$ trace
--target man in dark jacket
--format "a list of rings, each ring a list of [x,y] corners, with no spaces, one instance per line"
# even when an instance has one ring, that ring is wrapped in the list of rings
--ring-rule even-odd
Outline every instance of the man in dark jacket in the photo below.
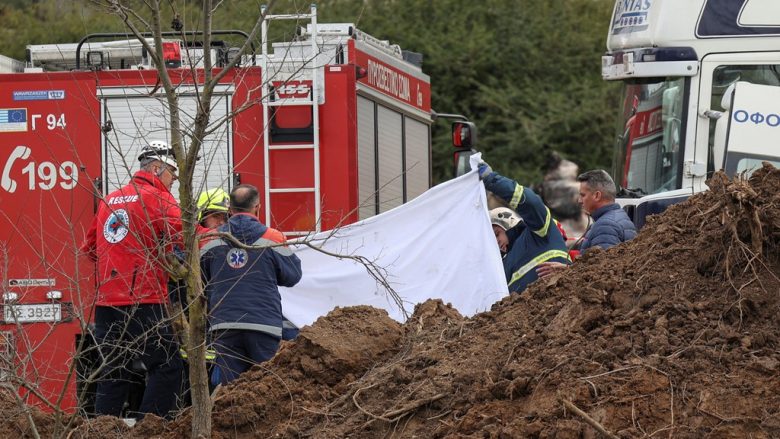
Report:
[[[219,187],[202,192],[198,197],[197,205],[199,212],[198,218],[201,225],[209,229],[217,229],[228,222],[229,214],[229,194]],[[292,340],[296,338],[299,333],[299,328],[285,317],[283,317],[283,327],[282,340]],[[205,245],[208,241],[202,239],[201,246]]]
[[[220,382],[225,385],[253,365],[271,359],[277,351],[283,331],[283,319],[279,286],[292,287],[301,279],[301,261],[290,249],[283,245],[286,239],[283,234],[262,224],[258,218],[260,211],[260,197],[257,189],[250,185],[238,185],[230,194],[230,216],[228,223],[219,227],[218,231],[228,233],[241,244],[237,244],[227,237],[211,240],[201,248],[201,266],[205,284],[205,290],[209,303],[209,328],[217,355],[217,367]]]
[[[576,178],[580,183],[580,196],[582,207],[593,218],[593,223],[585,235],[580,250],[585,254],[590,248],[597,247],[606,249],[634,238],[637,233],[636,227],[625,212],[615,201],[617,191],[615,183],[605,170],[591,170],[580,175]]]
[[[523,221],[507,230],[502,227],[494,227],[497,243],[505,242],[506,256],[502,259],[508,286],[510,292],[519,293],[525,290],[527,286],[538,278],[535,268],[541,263],[549,261],[566,264],[570,262],[565,242],[548,209],[543,203],[540,197],[529,188],[522,185],[493,171],[487,163],[481,162],[478,169],[480,177],[483,181],[486,189],[504,201]]]
[[[591,170],[580,175],[576,178],[580,183],[580,202],[583,208],[591,217],[593,222],[584,235],[580,249],[582,254],[595,247],[606,249],[634,238],[637,233],[635,226],[623,209],[615,202],[616,194],[616,184],[605,170]],[[541,264],[536,271],[540,277],[545,277],[565,269],[566,265],[549,262]]]
[[[178,353],[179,349],[166,314],[168,273],[163,268],[164,257],[181,238],[181,211],[170,190],[177,177],[177,165],[171,149],[164,142],[154,141],[144,147],[139,158],[141,169],[134,174],[129,184],[109,194],[99,206],[94,220],[80,249],[97,263],[97,297],[95,309],[95,334],[103,364],[97,386],[95,408],[96,414],[120,416],[129,394],[132,374],[131,364],[134,359],[141,359],[147,370],[146,388],[139,408],[140,412],[166,416],[174,406],[182,378],[182,361]]]

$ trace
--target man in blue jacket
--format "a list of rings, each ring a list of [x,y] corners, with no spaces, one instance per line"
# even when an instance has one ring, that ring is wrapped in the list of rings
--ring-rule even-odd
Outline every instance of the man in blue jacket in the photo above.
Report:
[[[605,170],[592,170],[579,175],[577,179],[580,183],[580,198],[583,209],[592,217],[593,223],[585,235],[580,250],[584,255],[590,248],[597,247],[606,249],[634,238],[637,234],[636,227],[625,212],[615,201],[617,191],[615,183]]]
[[[525,290],[527,286],[538,278],[535,268],[541,263],[550,261],[566,264],[570,262],[565,242],[548,209],[543,203],[540,197],[530,189],[493,171],[487,163],[481,162],[478,167],[479,175],[483,181],[486,189],[507,203],[507,207],[515,211],[523,221],[506,231],[499,227],[494,227],[494,231],[497,235],[497,242],[508,242],[503,263],[509,291],[515,293],[519,293]]]
[[[577,179],[580,183],[580,202],[583,208],[591,217],[593,222],[584,235],[580,248],[582,254],[595,247],[606,249],[633,238],[638,234],[635,226],[626,213],[615,201],[617,191],[615,183],[605,170],[592,170],[579,175]],[[537,267],[537,272],[540,277],[545,277],[566,268],[565,264],[545,263]]]
[[[227,237],[211,240],[201,250],[201,267],[209,304],[209,328],[217,355],[217,368],[220,382],[225,385],[253,365],[271,359],[277,351],[283,331],[283,319],[280,293],[277,286],[293,287],[302,277],[301,261],[289,248],[283,245],[286,240],[282,233],[259,222],[260,200],[258,190],[252,185],[239,185],[230,193],[229,222],[219,227],[218,231],[228,233],[242,245],[237,244]]]

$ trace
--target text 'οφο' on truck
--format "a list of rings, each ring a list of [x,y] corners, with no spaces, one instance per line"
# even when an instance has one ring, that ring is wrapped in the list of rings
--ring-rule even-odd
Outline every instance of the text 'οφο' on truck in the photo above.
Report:
[[[755,169],[765,160],[780,166],[780,145],[776,140],[780,134],[780,8],[777,2],[764,0],[618,0],[615,4],[607,41],[607,51],[602,60],[602,75],[605,80],[624,82],[613,165],[615,182],[623,189],[621,202],[639,227],[644,224],[646,216],[662,211],[668,206],[706,188],[704,182],[714,171],[723,169],[731,175]]]

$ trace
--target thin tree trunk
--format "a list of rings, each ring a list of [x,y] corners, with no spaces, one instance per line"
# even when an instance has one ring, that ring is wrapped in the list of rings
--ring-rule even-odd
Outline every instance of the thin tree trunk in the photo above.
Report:
[[[190,308],[190,339],[191,345],[188,350],[190,379],[190,388],[192,400],[192,430],[194,438],[209,438],[211,431],[211,414],[212,408],[208,385],[208,376],[205,358],[205,326],[203,322],[203,307],[200,300],[196,300]]]
[[[203,291],[204,287],[201,281],[200,256],[194,225],[188,222],[192,213],[185,211],[184,216],[185,245],[188,249],[188,260],[190,269],[187,277],[188,289],[189,319],[188,344],[187,348],[190,374],[189,380],[192,403],[192,438],[211,438],[211,419],[212,405],[209,390],[209,378],[206,363],[206,340],[207,304]],[[192,192],[190,171],[186,194],[182,193],[183,205],[188,206],[192,204],[190,198]],[[194,163],[188,165],[189,170],[194,167]]]
[[[189,260],[191,269],[188,276],[189,328],[189,344],[187,348],[190,375],[189,377],[192,402],[192,438],[211,438],[212,406],[209,390],[209,378],[206,365],[206,303],[203,294],[203,287],[200,281],[199,252],[191,250]]]

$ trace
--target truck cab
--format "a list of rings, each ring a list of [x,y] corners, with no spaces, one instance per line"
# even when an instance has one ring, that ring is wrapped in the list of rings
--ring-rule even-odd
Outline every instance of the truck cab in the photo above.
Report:
[[[760,93],[749,93],[746,86],[735,86],[739,82],[780,88],[780,7],[775,2],[760,0],[692,0],[683,2],[668,0],[620,0],[615,3],[607,40],[607,52],[602,58],[602,75],[605,80],[623,82],[623,90],[618,116],[613,165],[613,177],[622,190],[620,202],[632,216],[637,226],[643,225],[647,215],[660,212],[668,206],[706,188],[705,181],[714,172],[724,168],[732,173],[752,170],[764,160],[780,165],[780,146],[745,145],[730,150],[728,140],[736,112],[724,107],[734,101],[733,92],[746,95],[737,99],[745,105],[762,104],[746,102],[749,94],[755,99]],[[739,113],[739,123],[744,123],[744,113]]]

